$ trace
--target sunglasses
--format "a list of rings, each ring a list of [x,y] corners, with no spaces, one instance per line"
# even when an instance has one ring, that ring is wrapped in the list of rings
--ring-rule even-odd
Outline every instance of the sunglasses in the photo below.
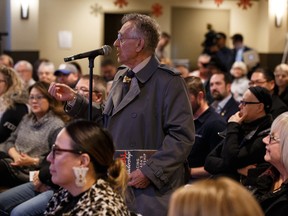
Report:
[[[248,104],[259,104],[262,102],[253,102],[241,100],[240,103],[241,105],[246,106]]]

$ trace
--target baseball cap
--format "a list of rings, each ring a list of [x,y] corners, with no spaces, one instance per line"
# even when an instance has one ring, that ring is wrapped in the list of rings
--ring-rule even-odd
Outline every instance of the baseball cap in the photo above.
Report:
[[[69,75],[67,74],[73,73],[77,73],[77,69],[74,65],[67,63],[62,63],[64,64],[60,64],[59,68],[54,72],[54,75],[57,76],[60,74]]]

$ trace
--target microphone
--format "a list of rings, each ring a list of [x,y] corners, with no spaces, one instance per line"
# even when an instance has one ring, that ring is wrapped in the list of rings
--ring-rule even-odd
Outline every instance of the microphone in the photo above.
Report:
[[[102,48],[95,50],[90,51],[83,53],[78,54],[68,57],[64,58],[65,63],[66,62],[75,60],[85,58],[89,57],[88,58],[92,57],[91,58],[95,57],[99,55],[109,55],[111,53],[112,49],[110,46],[106,45],[105,45],[103,46],[102,47]]]

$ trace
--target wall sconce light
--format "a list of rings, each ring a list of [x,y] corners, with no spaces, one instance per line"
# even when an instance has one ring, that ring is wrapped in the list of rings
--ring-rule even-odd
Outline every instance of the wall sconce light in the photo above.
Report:
[[[27,20],[29,17],[29,0],[22,0],[20,1],[21,9],[21,19]]]
[[[275,26],[278,28],[280,28],[282,24],[284,13],[287,7],[286,2],[288,1],[286,0],[279,0],[277,1],[271,1],[272,12],[275,17]]]

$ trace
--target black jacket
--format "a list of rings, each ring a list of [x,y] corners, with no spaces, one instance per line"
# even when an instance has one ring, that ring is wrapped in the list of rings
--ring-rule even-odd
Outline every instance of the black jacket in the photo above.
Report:
[[[236,180],[240,180],[240,177],[236,170],[245,167],[252,164],[257,164],[264,163],[264,156],[266,151],[265,146],[262,140],[269,133],[272,120],[271,115],[267,115],[250,123],[244,123],[241,125],[235,122],[231,122],[227,124],[227,128],[223,136],[225,136],[224,140],[216,146],[216,147],[206,158],[204,167],[206,171],[213,175],[222,175],[234,178]]]
[[[273,187],[274,182],[279,178],[279,173],[277,169],[272,166],[271,166],[257,178],[256,184],[253,188],[253,194],[259,203],[263,210],[265,214],[265,216],[286,216],[288,211],[288,183],[287,181],[283,183],[279,189],[272,191],[271,190]]]

